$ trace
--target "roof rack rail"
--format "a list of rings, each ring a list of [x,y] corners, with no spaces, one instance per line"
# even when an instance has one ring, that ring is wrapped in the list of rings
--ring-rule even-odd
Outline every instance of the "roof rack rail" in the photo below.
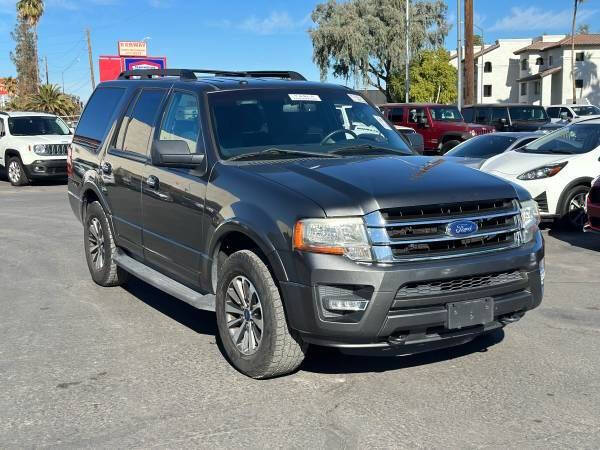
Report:
[[[118,79],[150,79],[158,77],[178,77],[183,80],[198,80],[197,74],[212,74],[218,76],[231,77],[270,78],[277,78],[293,80],[306,81],[306,78],[299,73],[294,71],[232,71],[205,69],[142,69],[138,70],[131,70],[120,73]]]

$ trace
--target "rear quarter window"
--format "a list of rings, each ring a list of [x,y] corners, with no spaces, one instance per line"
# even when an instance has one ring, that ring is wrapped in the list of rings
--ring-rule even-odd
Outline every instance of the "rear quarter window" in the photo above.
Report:
[[[103,140],[110,126],[112,118],[117,110],[119,105],[125,94],[125,88],[109,87],[100,87],[93,93],[86,106],[78,124],[75,134],[75,138],[80,138],[94,145],[98,146]]]

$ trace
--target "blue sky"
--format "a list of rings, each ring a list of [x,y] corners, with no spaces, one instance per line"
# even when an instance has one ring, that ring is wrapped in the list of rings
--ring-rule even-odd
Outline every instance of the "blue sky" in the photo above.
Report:
[[[306,30],[311,26],[310,14],[318,0],[229,0],[219,2],[203,0],[46,0],[46,12],[39,26],[39,56],[47,56],[51,83],[60,84],[63,72],[66,91],[75,93],[86,99],[91,91],[88,62],[83,30],[88,26],[92,31],[92,37],[96,78],[98,78],[97,56],[116,54],[117,40],[140,40],[149,36],[149,53],[154,56],[167,56],[169,67],[199,67],[234,69],[291,69],[299,71],[310,79],[319,79],[319,73],[312,61],[312,46]],[[563,0],[475,0],[475,23],[485,29],[486,42],[491,42],[498,38],[531,37],[544,33],[565,33],[569,31],[572,2]],[[0,77],[14,75],[14,68],[9,59],[9,53],[15,45],[9,34],[15,23],[15,0],[0,0]],[[590,23],[592,32],[600,32],[600,1],[588,0],[580,10],[578,23]],[[449,22],[454,23],[456,15],[456,0],[449,0]],[[457,29],[454,25],[446,42],[447,47],[455,46]]]

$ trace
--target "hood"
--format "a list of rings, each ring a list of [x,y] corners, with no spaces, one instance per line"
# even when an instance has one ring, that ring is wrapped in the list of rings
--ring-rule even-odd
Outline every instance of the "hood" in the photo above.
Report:
[[[484,163],[481,169],[487,172],[495,172],[506,175],[512,175],[517,176],[531,170],[548,164],[557,163],[570,159],[567,155],[551,154],[545,154],[516,151],[510,151],[491,158]]]
[[[450,162],[460,164],[469,167],[477,169],[481,167],[482,164],[485,160],[485,158],[461,157],[445,156],[441,158]]]
[[[474,131],[482,130],[480,131],[486,130],[488,131],[495,130],[495,128],[491,126],[484,125],[473,123],[467,123],[467,129],[470,130],[476,130]]]
[[[542,129],[556,129],[562,126],[558,124],[554,124],[549,121],[544,120],[538,121],[524,121],[514,120],[512,123],[512,128],[516,131],[536,131]]]
[[[64,136],[58,135],[47,135],[25,136],[12,136],[11,134],[11,139],[24,145],[47,144],[67,144],[72,143],[73,135],[68,135]]]
[[[334,159],[306,159],[302,160],[253,163],[239,166],[243,170],[248,171],[300,193],[319,204],[328,216],[358,216],[380,209],[396,207],[472,201],[518,197],[514,187],[508,183],[491,175],[440,159],[415,156],[385,156],[383,157],[358,157]]]

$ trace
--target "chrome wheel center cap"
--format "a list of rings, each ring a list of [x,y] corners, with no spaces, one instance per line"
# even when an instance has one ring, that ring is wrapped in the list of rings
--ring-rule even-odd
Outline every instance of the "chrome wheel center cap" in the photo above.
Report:
[[[249,309],[245,309],[243,313],[245,322],[246,321],[251,321],[251,314]]]

